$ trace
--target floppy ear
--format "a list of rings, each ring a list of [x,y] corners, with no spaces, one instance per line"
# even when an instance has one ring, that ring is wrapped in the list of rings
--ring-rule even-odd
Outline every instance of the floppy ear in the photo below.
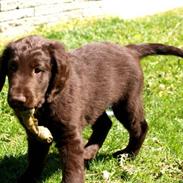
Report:
[[[7,74],[8,66],[8,62],[10,54],[10,48],[7,46],[3,52],[1,57],[0,58],[0,91],[1,91],[5,82],[5,79]]]
[[[69,75],[69,68],[68,55],[65,50],[63,45],[58,42],[54,41],[50,41],[49,44],[49,51],[51,56],[52,70],[52,75],[49,86],[48,91],[48,96],[47,101],[49,102],[53,101],[53,100],[58,93],[62,90]]]

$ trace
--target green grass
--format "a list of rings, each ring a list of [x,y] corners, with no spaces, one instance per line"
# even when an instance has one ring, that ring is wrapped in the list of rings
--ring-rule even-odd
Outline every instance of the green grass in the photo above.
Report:
[[[124,156],[119,162],[111,156],[113,152],[123,147],[127,144],[128,134],[120,124],[113,118],[113,126],[103,146],[95,160],[90,163],[89,169],[86,170],[86,183],[167,183],[183,183],[183,83],[183,60],[179,58],[170,56],[156,56],[146,58],[141,62],[144,71],[145,83],[143,96],[146,116],[149,126],[149,131],[147,137],[139,155],[135,160],[127,160]],[[59,24],[53,27],[41,26],[33,32],[42,35],[51,39],[57,39],[64,43],[68,49],[72,49],[89,42],[107,40],[121,44],[151,42],[158,42],[183,47],[183,9],[179,9],[169,12],[134,20],[124,20],[112,17],[96,19],[96,18],[80,20],[74,20]],[[16,177],[23,171],[26,165],[26,153],[27,149],[25,132],[14,116],[6,101],[7,85],[0,94],[0,183],[10,183],[14,182]],[[56,148],[53,145],[48,159],[48,163],[42,177],[45,183],[53,183],[59,182],[61,174],[60,175],[59,158]],[[91,130],[87,129],[84,133],[85,138],[89,136]],[[105,172],[109,173],[109,179],[105,178]]]

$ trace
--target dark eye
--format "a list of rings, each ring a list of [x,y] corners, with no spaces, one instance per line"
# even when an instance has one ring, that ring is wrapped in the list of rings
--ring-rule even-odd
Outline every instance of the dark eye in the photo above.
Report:
[[[34,73],[34,74],[38,75],[39,73],[39,75],[45,71],[45,68],[42,66],[36,66],[33,71]]]
[[[35,68],[34,71],[34,73],[38,74],[39,73],[43,71],[42,69],[38,67],[39,68]]]

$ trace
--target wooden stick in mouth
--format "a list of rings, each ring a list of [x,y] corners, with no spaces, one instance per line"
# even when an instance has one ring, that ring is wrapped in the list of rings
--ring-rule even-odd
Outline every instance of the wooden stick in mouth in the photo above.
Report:
[[[51,133],[48,128],[47,128],[43,126],[38,126],[38,120],[34,117],[35,109],[31,109],[31,110],[20,112],[19,113],[20,116],[22,120],[21,121],[27,130],[33,134],[38,140],[46,143],[51,143],[53,141],[53,137]]]

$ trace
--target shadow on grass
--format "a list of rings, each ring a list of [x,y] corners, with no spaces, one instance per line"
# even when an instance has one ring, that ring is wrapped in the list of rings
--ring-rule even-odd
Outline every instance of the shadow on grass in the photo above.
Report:
[[[4,157],[4,159],[2,160],[0,160],[0,183],[16,183],[16,179],[24,172],[26,167],[27,167],[27,155],[21,155],[23,156],[16,157],[12,156],[8,157]],[[47,163],[43,172],[40,180],[44,181],[45,180],[51,176],[52,174],[60,169],[60,164],[59,155],[55,153],[52,153],[48,155]],[[100,154],[102,153],[98,154],[94,160],[100,162],[102,162],[107,161],[112,158],[112,155],[110,154]],[[87,163],[86,167],[88,170],[91,165],[92,167],[92,160]]]
[[[5,159],[0,160],[0,183],[16,183],[16,179],[24,172],[26,167],[27,167],[27,156],[25,155],[21,155],[23,156],[15,157],[12,156],[8,157],[3,158]],[[53,154],[49,154],[45,168],[42,175],[41,180],[44,180],[49,177],[56,171],[60,168],[59,159],[59,155],[55,153],[51,153]]]

